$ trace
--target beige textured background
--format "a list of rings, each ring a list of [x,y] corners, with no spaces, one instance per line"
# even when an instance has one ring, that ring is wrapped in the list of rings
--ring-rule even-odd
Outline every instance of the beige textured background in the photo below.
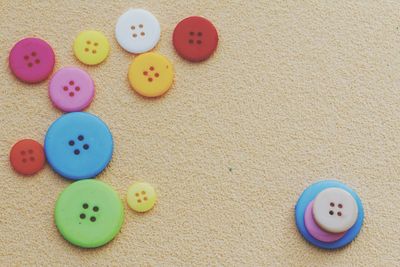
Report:
[[[168,1],[103,1],[47,1],[0,0],[0,76],[0,210],[0,265],[50,265],[199,266],[212,265],[241,266],[347,266],[398,266],[400,261],[400,182],[400,1],[394,1]],[[8,152],[13,143],[22,138],[33,138],[42,142],[47,128],[61,113],[52,107],[47,96],[47,82],[32,86],[17,81],[10,73],[7,60],[9,51],[14,43],[25,36],[37,36],[45,39],[54,47],[57,57],[56,69],[69,65],[76,65],[87,70],[94,78],[97,88],[95,100],[87,111],[99,115],[110,127],[115,140],[115,151],[111,165],[97,178],[110,184],[124,197],[127,188],[134,180],[145,180],[155,185],[159,194],[159,204],[150,212],[141,216],[126,208],[126,220],[121,232],[114,241],[99,249],[83,250],[70,245],[59,235],[53,222],[53,206],[58,195],[70,182],[59,177],[48,166],[35,177],[22,178],[9,169]],[[362,199],[366,214],[363,228],[356,241],[344,249],[332,252],[324,251],[308,245],[297,231],[294,221],[294,206],[300,193],[311,183],[324,178],[337,178],[354,188]],[[155,50],[169,57],[175,65],[176,75],[174,87],[162,98],[154,100],[144,99],[133,92],[128,84],[126,71],[133,57],[121,49],[114,39],[114,28],[117,17],[130,7],[142,7],[154,13],[162,25],[162,38]],[[210,18],[219,30],[220,44],[217,53],[209,60],[200,64],[191,64],[180,59],[173,50],[171,36],[174,27],[179,20],[194,14]],[[111,43],[111,54],[105,63],[95,67],[82,66],[73,56],[72,43],[77,33],[88,28],[103,31]]]

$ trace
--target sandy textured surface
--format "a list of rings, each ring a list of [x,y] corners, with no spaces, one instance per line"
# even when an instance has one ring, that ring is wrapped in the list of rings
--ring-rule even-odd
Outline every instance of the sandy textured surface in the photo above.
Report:
[[[192,266],[220,265],[233,266],[343,266],[348,265],[371,266],[396,266],[400,261],[400,18],[400,1],[260,1],[169,1],[82,1],[78,0],[58,1],[0,0],[0,108],[0,189],[0,265],[37,265]],[[111,243],[99,249],[87,250],[76,248],[62,239],[53,222],[53,207],[58,195],[70,182],[58,176],[48,166],[34,177],[26,178],[17,175],[10,168],[7,155],[12,144],[22,138],[33,138],[42,142],[47,128],[62,113],[52,107],[47,94],[47,82],[32,86],[17,81],[10,73],[7,60],[9,51],[15,42],[26,36],[37,36],[47,40],[54,48],[57,57],[56,69],[74,64],[90,72],[97,86],[95,100],[87,111],[98,115],[109,125],[115,140],[114,157],[108,168],[97,178],[113,186],[123,198],[129,185],[136,180],[148,181],[155,186],[159,194],[159,203],[150,213],[139,215],[127,209],[122,231]],[[294,220],[294,206],[300,193],[311,183],[325,178],[337,178],[353,187],[362,199],[366,214],[363,229],[354,243],[342,250],[329,252],[318,249],[305,242],[297,231]],[[162,38],[155,50],[169,57],[176,68],[175,86],[162,98],[154,100],[145,99],[134,93],[128,85],[127,72],[132,56],[121,49],[114,39],[114,28],[117,17],[130,7],[140,7],[150,10],[159,20],[162,27]],[[210,60],[200,64],[191,64],[180,59],[173,50],[171,36],[177,22],[189,15],[202,15],[213,21],[219,30],[220,42],[217,52]],[[105,63],[95,67],[85,67],[73,57],[72,44],[77,33],[88,28],[103,31],[111,43],[111,54]]]

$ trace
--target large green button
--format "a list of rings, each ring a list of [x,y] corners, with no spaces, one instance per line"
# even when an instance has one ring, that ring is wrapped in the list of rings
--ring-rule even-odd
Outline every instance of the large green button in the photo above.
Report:
[[[86,248],[92,248],[101,246],[109,242],[118,234],[124,219],[124,212],[122,203],[117,193],[111,187],[104,183],[96,180],[81,180],[71,184],[61,193],[56,203],[55,210],[55,223],[60,232],[65,239],[75,245]]]

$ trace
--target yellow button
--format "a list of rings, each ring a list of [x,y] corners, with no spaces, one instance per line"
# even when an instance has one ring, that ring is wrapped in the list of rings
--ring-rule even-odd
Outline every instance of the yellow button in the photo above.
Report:
[[[142,54],[136,57],[131,65],[130,64],[128,75],[129,81],[132,87],[135,91],[141,95],[148,97],[156,97],[161,95],[165,93],[171,86],[173,82],[174,74],[173,67],[170,61],[164,56],[153,52]]]
[[[74,49],[74,53],[78,60],[85,64],[90,65],[95,65],[100,63],[104,61],[107,57],[110,49],[108,41],[104,34],[98,31],[83,31],[75,38],[73,49]]]
[[[127,200],[129,207],[135,211],[140,212],[145,212],[153,208],[154,205],[156,201],[157,197],[156,193],[153,187],[149,184],[145,182],[136,182],[129,187],[127,195]]]

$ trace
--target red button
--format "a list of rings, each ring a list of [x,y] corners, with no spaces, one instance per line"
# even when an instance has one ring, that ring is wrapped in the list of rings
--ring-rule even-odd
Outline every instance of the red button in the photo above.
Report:
[[[30,139],[25,139],[16,143],[12,148],[10,154],[10,158],[11,164],[15,171],[23,175],[32,175],[38,172],[44,167],[45,159],[44,151],[42,145],[35,141]]]
[[[209,58],[213,53],[217,47],[218,43],[218,34],[216,29],[212,23],[206,19],[201,17],[196,16],[192,16],[185,19],[178,23],[174,30],[173,37],[173,44],[178,54],[185,59],[190,61],[197,62],[205,60]]]

